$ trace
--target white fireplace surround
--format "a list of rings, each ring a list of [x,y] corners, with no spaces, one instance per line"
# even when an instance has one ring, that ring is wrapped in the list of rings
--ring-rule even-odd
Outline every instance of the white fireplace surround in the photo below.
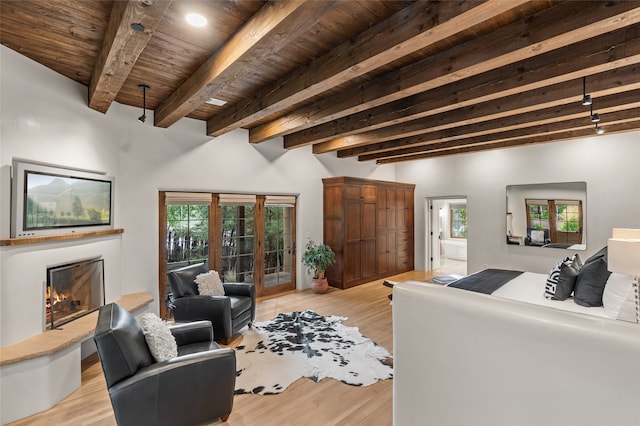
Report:
[[[105,303],[117,301],[122,296],[121,281],[121,235],[76,240],[1,247],[0,260],[3,266],[0,272],[1,285],[0,292],[0,341],[3,348],[45,332],[45,292],[48,267],[94,257],[103,257],[104,263]],[[1,424],[5,424],[49,408],[63,399],[80,386],[81,372],[80,360],[94,352],[94,347],[88,339],[53,354],[0,367]],[[57,333],[55,329],[46,333]]]
[[[0,276],[3,282],[0,303],[0,343],[2,347],[13,344],[43,332],[45,328],[45,292],[47,267],[102,256],[104,260],[105,300],[108,302],[117,300],[121,295],[120,280],[120,265],[121,235],[108,237],[92,238],[70,242],[62,242],[3,247],[1,252],[3,268]]]

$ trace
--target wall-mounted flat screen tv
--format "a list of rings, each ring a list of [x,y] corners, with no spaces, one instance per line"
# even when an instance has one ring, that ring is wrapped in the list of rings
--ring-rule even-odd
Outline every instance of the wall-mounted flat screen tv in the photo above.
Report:
[[[12,172],[12,206],[11,237],[28,237],[109,229],[113,229],[114,178],[100,173],[65,168],[57,166],[18,161],[14,161]]]

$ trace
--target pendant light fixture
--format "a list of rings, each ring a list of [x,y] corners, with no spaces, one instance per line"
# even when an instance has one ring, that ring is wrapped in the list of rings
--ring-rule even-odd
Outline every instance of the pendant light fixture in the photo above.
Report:
[[[146,119],[146,90],[150,89],[150,87],[146,85],[142,84],[141,83],[138,87],[142,89],[143,93],[143,113],[139,118],[138,116],[138,120],[140,123],[144,123]]]

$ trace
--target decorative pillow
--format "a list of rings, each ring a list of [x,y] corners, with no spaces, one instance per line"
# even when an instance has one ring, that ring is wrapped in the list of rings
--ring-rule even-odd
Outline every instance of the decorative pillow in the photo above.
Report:
[[[571,258],[572,262],[571,265],[573,268],[574,269],[579,272],[582,268],[583,267],[583,263],[578,253],[575,253]]]
[[[198,286],[199,295],[216,296],[220,296],[225,295],[224,287],[220,279],[218,272],[214,270],[212,270],[206,273],[199,274],[194,281]]]
[[[558,278],[558,282],[555,295],[555,300],[564,300],[571,296],[574,291],[578,276],[579,276],[579,270],[575,269],[571,264],[564,263],[561,267],[560,273]]]
[[[153,313],[144,313],[141,318],[140,324],[143,330],[146,342],[152,355],[158,363],[162,361],[177,357],[178,353],[177,348],[177,344],[175,339],[166,323]]]
[[[545,243],[544,234],[544,230],[533,230],[530,232],[531,240],[534,243],[540,243],[544,244]]]
[[[606,257],[601,256],[584,264],[578,276],[574,291],[574,302],[580,305],[589,307],[602,306],[602,299],[605,285],[611,273],[607,268]]]
[[[568,298],[574,290],[574,289],[579,272],[581,263],[578,255],[577,254],[570,258],[568,257],[564,259],[552,268],[547,280],[544,294],[545,298],[552,300],[564,300]]]
[[[636,321],[635,293],[632,284],[633,280],[632,276],[616,273],[611,273],[606,283],[602,297],[603,305],[605,312],[608,317],[613,319],[627,321],[635,323]]]

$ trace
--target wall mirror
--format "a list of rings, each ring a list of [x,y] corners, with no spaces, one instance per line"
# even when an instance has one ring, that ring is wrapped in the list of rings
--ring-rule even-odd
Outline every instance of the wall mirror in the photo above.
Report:
[[[545,248],[561,248],[575,250],[586,250],[586,182],[565,182],[563,183],[552,183],[517,185],[511,185],[506,187],[506,244],[515,245]]]

